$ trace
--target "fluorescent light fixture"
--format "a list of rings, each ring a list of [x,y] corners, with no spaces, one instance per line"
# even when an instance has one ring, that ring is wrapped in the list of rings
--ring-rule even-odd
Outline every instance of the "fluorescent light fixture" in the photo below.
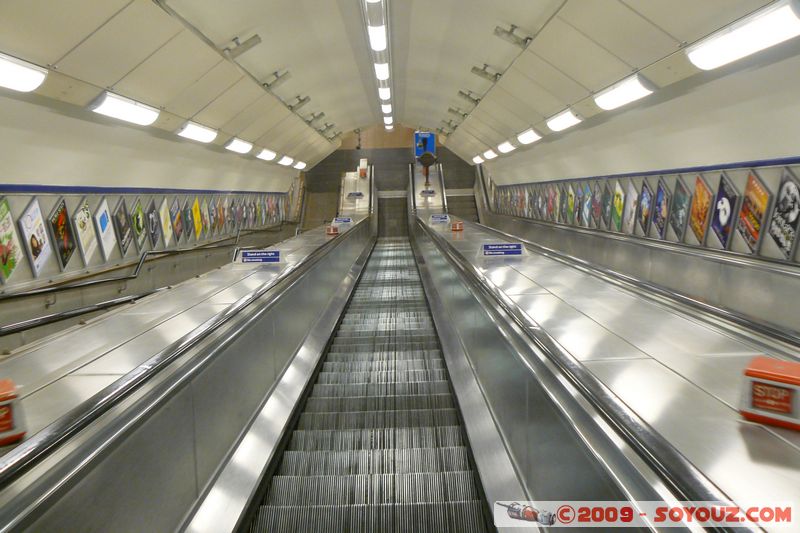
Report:
[[[278,164],[285,166],[289,166],[290,165],[294,162],[293,158],[292,158],[288,156],[283,156],[278,162]]]
[[[480,155],[476,155],[472,160],[474,164],[480,164],[484,162],[484,160]]]
[[[487,160],[493,159],[497,157],[498,156],[497,152],[496,154],[492,149],[488,150],[483,153],[483,157]]]
[[[367,3],[376,4],[381,2],[381,0],[366,0]]]
[[[389,79],[389,63],[375,63],[374,66],[376,77],[379,81],[384,81]]]
[[[502,143],[496,148],[502,153],[508,153],[516,149],[516,147],[508,141]]]
[[[388,114],[392,112],[392,108],[391,104],[382,104],[381,107],[381,109],[384,114]]]
[[[177,133],[178,136],[204,143],[209,143],[215,139],[218,133],[217,131],[194,122],[188,121]]]
[[[386,50],[387,46],[386,25],[381,25],[379,26],[368,26],[368,33],[371,50],[378,52]]]
[[[385,125],[389,125],[393,124],[393,117],[391,116],[384,116],[383,119]]]
[[[390,99],[391,95],[391,91],[389,87],[378,87],[378,92],[380,100],[384,100],[385,101]]]
[[[276,158],[277,154],[273,151],[266,149],[262,149],[256,156],[256,157],[265,161],[272,161]]]
[[[605,110],[612,110],[651,94],[653,91],[649,89],[643,84],[638,74],[627,78],[597,94],[594,98],[596,104],[601,108]]]
[[[520,143],[525,145],[530,144],[542,138],[537,132],[531,128],[517,135],[517,139]]]
[[[392,131],[393,129],[393,125],[389,124],[388,124],[384,126],[387,131]]]
[[[101,96],[92,107],[92,111],[114,118],[144,126],[150,125],[158,118],[160,111],[157,109],[128,98],[106,91]]]
[[[305,162],[299,161],[298,162],[297,161],[293,167],[294,168],[299,170],[303,170],[307,166]]]
[[[242,154],[248,154],[252,149],[253,145],[246,141],[240,139],[234,136],[225,146],[225,148],[234,152]]]
[[[556,132],[564,130],[581,122],[581,119],[576,116],[569,108],[561,113],[547,120],[546,125],[552,130]]]
[[[30,92],[38,88],[44,81],[48,73],[47,69],[38,66],[28,62],[4,54],[0,54],[0,86],[13,90],[21,92]]]
[[[800,35],[800,19],[790,0],[783,0],[753,14],[719,31],[687,48],[686,53],[689,59],[694,65],[703,70],[711,70]]]

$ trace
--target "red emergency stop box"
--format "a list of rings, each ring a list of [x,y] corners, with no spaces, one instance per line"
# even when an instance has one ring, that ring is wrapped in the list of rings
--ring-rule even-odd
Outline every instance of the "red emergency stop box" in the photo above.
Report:
[[[328,225],[330,226],[326,226],[326,235],[330,236],[337,235],[339,234],[339,230],[338,226],[332,225]]]
[[[745,371],[745,381],[740,409],[741,414],[747,419],[756,422],[800,430],[800,362],[780,360],[764,356],[758,356],[752,360]]]
[[[458,231],[463,231],[464,228],[463,221],[454,221],[451,225],[451,231],[457,232]]]
[[[26,432],[19,410],[18,400],[18,396],[15,384],[9,379],[2,379],[0,382],[0,446],[8,445],[16,442],[22,439]]]

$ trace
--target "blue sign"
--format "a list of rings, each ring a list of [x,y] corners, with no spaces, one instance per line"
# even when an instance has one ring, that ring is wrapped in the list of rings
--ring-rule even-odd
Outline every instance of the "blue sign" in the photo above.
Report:
[[[363,192],[359,191],[354,191],[356,192],[352,192],[348,193],[347,197],[350,198],[363,198],[364,196]]]
[[[482,256],[521,256],[523,252],[522,243],[498,243],[496,244],[482,244]]]
[[[431,197],[436,195],[436,194],[435,190],[431,189],[425,189],[420,192],[421,197]]]
[[[243,250],[241,253],[241,257],[242,263],[280,263],[280,250]]]
[[[450,222],[450,216],[447,214],[431,214],[430,217],[430,224],[446,224]]]
[[[436,149],[435,134],[430,132],[420,132],[418,131],[414,133],[415,157],[420,157],[423,153],[428,152],[435,155],[436,153]]]
[[[333,222],[335,223],[333,224],[351,224],[352,222],[352,218],[350,217],[335,217]]]

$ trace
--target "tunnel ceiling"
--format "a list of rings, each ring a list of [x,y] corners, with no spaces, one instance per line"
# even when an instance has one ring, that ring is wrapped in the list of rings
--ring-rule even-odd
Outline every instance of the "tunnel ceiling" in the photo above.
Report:
[[[0,9],[0,50],[52,68],[67,78],[48,77],[44,94],[84,106],[107,87],[167,111],[156,126],[172,131],[189,118],[314,164],[340,145],[334,134],[382,122],[360,0],[61,0],[4,2]],[[399,124],[430,129],[456,127],[445,142],[465,160],[533,126],[547,133],[544,120],[570,106],[586,118],[599,112],[590,95],[638,70],[659,88],[697,73],[680,49],[770,2],[766,0],[388,0],[394,117]],[[524,49],[494,35],[495,26],[506,28],[516,26],[515,34],[532,39]],[[220,51],[258,34],[262,42],[230,60]],[[484,67],[503,74],[495,84],[471,73],[472,66]],[[269,92],[259,85],[287,69],[291,75]],[[475,106],[457,95],[467,90],[482,100]],[[447,111],[453,107],[468,113],[466,118]],[[292,111],[298,97],[311,100]],[[305,121],[320,113],[325,115],[309,125]]]

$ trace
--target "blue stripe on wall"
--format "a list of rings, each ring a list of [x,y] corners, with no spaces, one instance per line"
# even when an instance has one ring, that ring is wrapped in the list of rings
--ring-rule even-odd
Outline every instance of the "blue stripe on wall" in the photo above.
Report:
[[[195,189],[156,188],[136,187],[113,187],[91,186],[68,186],[46,185],[16,184],[0,184],[0,193],[29,193],[33,194],[40,193],[71,194],[265,194],[289,194],[285,192],[257,191],[237,190],[217,190]]]
[[[639,177],[673,174],[694,173],[744,168],[752,168],[793,165],[800,164],[800,156],[783,158],[758,160],[713,165],[677,168],[651,171],[592,176],[576,178],[571,178],[507,184],[500,185],[499,187],[506,187],[524,185],[533,185],[543,183],[547,183],[577,181],[596,179],[605,179]]]

